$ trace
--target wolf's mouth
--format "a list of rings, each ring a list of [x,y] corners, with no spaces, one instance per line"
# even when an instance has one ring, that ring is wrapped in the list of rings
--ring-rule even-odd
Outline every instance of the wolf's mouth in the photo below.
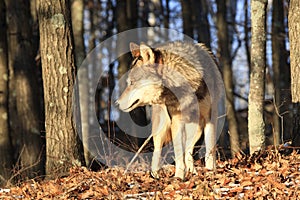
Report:
[[[135,106],[139,101],[139,99],[138,99],[132,103],[131,106],[126,109],[127,110],[128,110]]]

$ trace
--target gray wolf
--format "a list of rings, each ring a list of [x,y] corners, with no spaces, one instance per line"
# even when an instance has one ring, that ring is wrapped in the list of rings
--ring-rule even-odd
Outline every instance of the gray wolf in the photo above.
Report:
[[[210,169],[214,169],[216,165],[216,161],[214,149],[215,141],[215,123],[211,113],[214,97],[208,88],[208,85],[218,90],[218,85],[212,77],[207,76],[210,80],[204,81],[206,69],[216,65],[216,64],[209,51],[202,45],[177,41],[164,44],[153,49],[145,44],[138,45],[131,42],[130,49],[133,57],[132,68],[128,75],[126,88],[116,102],[120,109],[125,112],[129,112],[139,106],[152,105],[152,132],[154,144],[154,150],[151,167],[151,173],[153,177],[159,178],[158,171],[160,167],[161,154],[163,145],[171,140],[174,147],[176,171],[174,176],[183,179],[190,173],[195,173],[192,154],[195,145],[201,136],[204,129],[206,148],[206,168]]]

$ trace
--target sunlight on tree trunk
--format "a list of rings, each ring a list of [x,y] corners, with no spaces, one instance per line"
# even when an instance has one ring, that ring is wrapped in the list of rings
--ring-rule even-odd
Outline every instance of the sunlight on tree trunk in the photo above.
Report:
[[[300,10],[300,4],[299,0],[292,0],[290,1],[289,10],[288,20],[289,22],[289,27],[290,49],[290,54],[291,76],[291,85],[292,101],[294,104],[294,114],[293,141],[293,145],[296,146],[300,146],[300,20],[299,16]]]
[[[248,114],[248,127],[249,137],[250,153],[253,154],[254,152],[264,148],[265,146],[265,126],[263,112],[264,107],[265,81],[266,54],[266,14],[267,0],[251,0],[251,21],[252,27],[251,34],[252,32],[251,55],[251,63],[250,86]]]
[[[57,175],[67,173],[70,167],[75,166],[81,166],[84,162],[82,144],[76,132],[75,125],[73,122],[72,101],[73,89],[76,71],[73,48],[73,40],[71,31],[70,8],[67,0],[57,0],[53,1],[47,0],[39,0],[38,14],[39,20],[41,52],[44,90],[45,108],[46,140],[47,140],[46,151],[47,162],[46,163],[46,175]]]
[[[300,103],[300,20],[299,16],[300,10],[300,2],[297,0],[291,0],[290,2],[289,15],[289,30],[290,44],[291,50],[290,54],[291,64],[291,83],[292,99],[293,103]]]

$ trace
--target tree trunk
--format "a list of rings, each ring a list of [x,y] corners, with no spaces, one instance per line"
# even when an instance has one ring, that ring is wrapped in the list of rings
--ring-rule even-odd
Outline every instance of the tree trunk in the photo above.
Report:
[[[8,97],[8,76],[9,78],[8,69],[8,63],[7,34],[6,17],[6,13],[5,4],[4,0],[0,0],[0,28],[1,26],[0,33],[0,75],[1,73],[0,82],[0,128],[1,126],[0,133],[0,186],[5,186],[8,180],[11,176],[11,172],[13,163],[13,156],[12,149],[11,140],[9,132]]]
[[[209,10],[208,8],[208,4],[206,0],[192,0],[192,10],[195,15],[194,24],[193,22],[196,31],[197,33],[197,38],[198,42],[204,43],[207,46],[205,47],[211,48],[210,41],[211,43],[210,31],[210,27],[208,19]]]
[[[183,33],[187,35],[192,38],[194,38],[193,31],[193,17],[191,0],[181,0],[182,13],[183,25]]]
[[[245,40],[244,38],[245,46],[246,56],[249,69],[249,73],[250,71],[251,66],[251,62],[250,58],[251,60],[250,51],[251,51],[249,47],[250,46],[249,42],[250,43],[249,35],[250,33],[250,29],[248,24],[249,22],[249,16],[248,12],[249,8],[248,0],[245,0],[244,3],[244,19],[245,17],[244,26],[244,30]]]
[[[232,158],[239,150],[240,152],[238,127],[237,122],[234,105],[234,100],[233,91],[234,91],[232,71],[232,61],[230,51],[228,47],[232,45],[229,44],[228,24],[226,21],[227,12],[226,11],[226,1],[217,1],[218,12],[217,13],[217,27],[218,31],[219,51],[219,55],[222,53],[222,56],[219,56],[219,59],[220,65],[223,70],[223,74],[224,84],[226,92],[226,103],[228,126],[229,124],[230,146]]]
[[[73,123],[72,103],[73,89],[76,70],[74,57],[72,32],[71,27],[70,5],[68,0],[38,0],[38,12],[40,32],[40,41],[44,90],[45,108],[46,140],[46,175],[52,175],[63,174],[69,171],[69,168],[75,165],[79,166],[84,163],[82,144],[80,141],[75,128],[76,124]]]
[[[300,2],[297,0],[292,0],[290,1],[289,10],[289,28],[290,46],[291,74],[291,84],[292,102],[295,103],[299,103],[300,101],[300,44],[299,46],[300,40],[299,42],[300,36],[300,20],[299,16],[300,8]]]
[[[42,128],[41,119],[42,121],[41,110],[38,95],[39,90],[38,81],[36,70],[36,64],[34,59],[36,55],[37,49],[34,48],[34,43],[32,35],[30,8],[29,1],[6,0],[9,38],[8,37],[9,67],[9,72],[10,76],[9,81],[9,111],[11,132],[16,150],[19,158],[18,169],[22,178],[33,178],[44,173],[44,162],[43,158],[44,150],[41,134]]]
[[[252,36],[251,51],[251,63],[250,86],[248,114],[248,128],[250,149],[250,153],[253,154],[254,152],[264,148],[265,146],[265,126],[263,114],[264,105],[265,79],[266,53],[266,14],[267,0],[251,0],[251,20],[252,28],[251,32]]]
[[[137,15],[138,17],[137,8],[137,0],[132,1],[128,1],[118,0],[117,3],[117,13],[116,11],[117,19],[117,26],[118,32],[122,32],[127,30],[132,29],[137,27]],[[130,133],[131,137],[126,135],[125,138],[129,138],[129,142],[123,142],[129,144],[131,150],[137,150],[142,142],[142,140],[139,140],[139,136],[136,130],[132,127],[128,126],[128,130],[124,130],[126,133]],[[119,63],[118,70],[118,76],[120,77],[129,70],[131,58],[131,54],[129,52],[123,55],[118,58]],[[145,110],[143,107],[139,107],[130,112],[131,117],[134,122],[140,125],[145,125],[147,122]],[[124,45],[128,46],[130,44],[122,42],[119,38],[117,44],[119,49],[127,49]],[[120,113],[120,121],[124,117],[123,113]],[[124,122],[119,122],[122,123]]]
[[[289,110],[289,102],[286,97],[290,96],[290,92],[287,92],[290,85],[290,71],[287,65],[287,54],[285,44],[286,43],[285,39],[285,35],[284,12],[283,1],[277,1],[273,1],[272,24],[272,66],[274,74],[273,82],[274,84],[274,99],[276,103],[275,105],[280,113],[274,112],[273,116],[273,122],[274,131],[273,135],[274,139],[274,145],[278,145],[283,137],[282,132],[284,131],[287,133],[291,126],[288,126],[290,119],[288,114],[282,116],[284,121],[281,121],[278,115],[285,112]],[[280,127],[283,126],[283,129]]]
[[[79,69],[85,57],[85,51],[83,35],[84,34],[83,25],[84,4],[84,0],[72,0],[71,9],[72,23],[74,39],[75,53],[75,63],[77,67],[78,71],[78,77],[77,81],[78,81],[80,113],[81,129],[81,136],[84,147],[84,152],[85,162],[87,166],[90,166],[91,155],[89,153],[89,147],[88,142],[90,125],[89,122],[89,86],[88,71],[88,67],[83,67]]]
[[[137,0],[131,1],[118,0],[117,3],[117,9],[116,13],[117,17],[116,16],[117,22],[117,28],[118,32],[122,32],[133,28],[136,28],[137,24]],[[119,63],[118,72],[119,77],[121,76],[128,71],[131,58],[131,56],[129,53],[122,56],[118,59]],[[130,45],[125,43],[121,41],[117,43],[119,44],[118,48],[125,49],[127,48],[120,46],[121,45]]]
[[[162,6],[163,14],[163,20],[164,28],[167,28],[168,29],[170,25],[169,22],[170,24],[170,9],[169,5],[170,1],[169,3],[170,0],[165,0],[165,6],[166,7]],[[163,5],[162,0],[161,1],[161,5]]]
[[[293,139],[292,143],[295,146],[300,146],[300,20],[299,16],[300,10],[300,2],[297,0],[291,0],[289,6],[289,13],[288,17],[289,25],[290,52],[291,77],[291,85],[292,101],[294,104],[295,115],[294,116]]]

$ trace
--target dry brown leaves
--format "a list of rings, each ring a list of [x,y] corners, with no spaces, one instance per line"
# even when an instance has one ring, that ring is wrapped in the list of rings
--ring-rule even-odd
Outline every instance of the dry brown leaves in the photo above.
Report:
[[[83,167],[70,169],[70,173],[68,177],[38,182],[31,180],[19,186],[6,189],[0,189],[0,199],[187,199],[292,199],[297,199],[300,194],[300,155],[294,152],[286,156],[274,150],[269,150],[259,153],[252,157],[248,157],[244,156],[225,161],[219,161],[217,170],[214,172],[208,171],[199,165],[197,169],[198,174],[190,177],[187,181],[183,182],[172,177],[174,174],[174,166],[166,166],[162,172],[163,177],[159,180],[152,179],[148,172],[130,173],[124,174],[124,169],[118,168],[111,168],[102,170],[98,172],[92,172]]]

